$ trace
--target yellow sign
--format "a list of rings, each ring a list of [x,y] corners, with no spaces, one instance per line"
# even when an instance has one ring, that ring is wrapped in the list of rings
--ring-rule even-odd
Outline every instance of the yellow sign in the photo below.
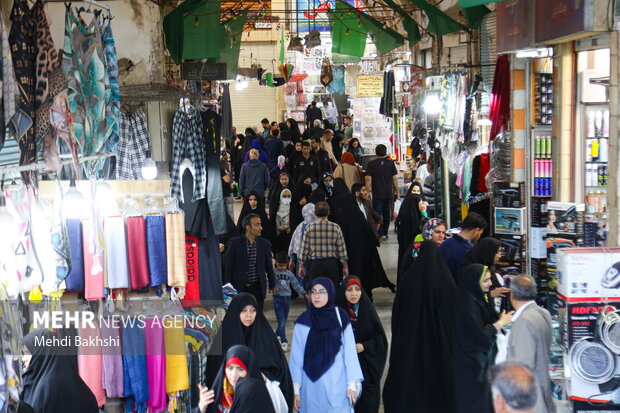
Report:
[[[357,97],[383,97],[383,75],[359,75],[357,78]]]

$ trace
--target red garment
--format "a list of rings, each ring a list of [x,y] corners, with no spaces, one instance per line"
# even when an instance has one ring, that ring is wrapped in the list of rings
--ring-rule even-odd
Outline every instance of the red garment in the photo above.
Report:
[[[199,251],[198,246],[199,242],[197,237],[186,235],[185,239],[186,245],[185,252],[186,250],[186,263],[187,275],[186,292],[184,297],[181,301],[183,306],[195,306],[200,299],[199,271],[198,258]]]
[[[131,290],[139,290],[148,286],[150,282],[148,263],[146,236],[146,225],[144,217],[128,217],[125,222],[126,227],[127,249],[127,254],[131,286]]]
[[[365,179],[364,176],[363,172],[360,167],[356,165],[356,160],[353,154],[349,152],[345,152],[341,157],[341,162],[348,165],[355,166],[357,169],[360,180],[363,183]]]
[[[489,118],[492,122],[490,136],[490,140],[494,140],[499,133],[506,130],[510,114],[510,97],[511,93],[510,76],[510,67],[508,55],[502,55],[497,60],[491,97]]]
[[[488,153],[482,153],[480,156],[480,167],[476,189],[481,192],[488,192],[486,181],[486,176],[490,170],[490,162]]]

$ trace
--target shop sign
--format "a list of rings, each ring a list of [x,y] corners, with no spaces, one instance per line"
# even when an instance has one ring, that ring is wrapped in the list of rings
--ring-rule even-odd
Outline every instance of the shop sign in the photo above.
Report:
[[[356,88],[357,90],[357,97],[383,97],[383,75],[359,75],[357,78]]]
[[[536,24],[535,39],[537,43],[541,43],[548,42],[560,39],[582,32],[592,31],[594,28],[594,0],[583,0],[579,1],[571,0],[536,0]]]
[[[209,63],[193,62],[191,63],[182,63],[181,68],[181,75],[184,80],[206,81],[225,80],[227,79],[227,67],[226,63]]]
[[[534,38],[533,34],[534,28],[534,18],[531,12],[534,8],[534,0],[507,0],[496,4],[497,18],[496,24],[497,26],[497,52],[502,53],[531,48],[534,46]]]

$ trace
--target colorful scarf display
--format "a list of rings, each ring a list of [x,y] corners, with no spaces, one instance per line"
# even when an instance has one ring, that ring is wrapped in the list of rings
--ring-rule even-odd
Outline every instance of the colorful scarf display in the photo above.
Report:
[[[147,402],[147,406],[152,413],[157,413],[166,410],[167,399],[166,390],[166,357],[164,335],[164,331],[160,322],[154,322],[153,318],[146,321],[145,335],[146,351],[146,363],[149,391],[149,398]]]
[[[150,286],[155,287],[161,285],[166,284],[168,279],[167,265],[166,237],[164,216],[146,216],[146,234],[148,262],[150,277]]]
[[[145,333],[144,329],[134,326],[123,326],[122,344],[123,350],[124,378],[124,397],[129,398],[126,402],[126,413],[130,413],[134,411],[141,413],[146,412],[146,403],[149,398],[149,390],[146,358]],[[133,401],[136,406],[131,406]]]
[[[149,277],[149,269],[147,253],[146,232],[146,225],[144,217],[128,217],[125,223],[126,227],[127,247],[127,253],[131,286],[132,290],[139,290],[148,286],[150,282]]]
[[[186,283],[185,239],[185,223],[183,214],[165,214],[166,238],[167,259],[168,273],[168,284],[172,287],[185,287]]]
[[[186,353],[184,341],[184,330],[182,326],[176,326],[177,323],[171,322],[172,325],[167,325],[164,331],[166,355],[166,393],[173,394],[179,391],[185,390],[189,388],[189,376]]]
[[[104,226],[104,235],[106,255],[105,270],[107,277],[107,286],[111,289],[120,289],[129,288],[129,271],[127,257],[127,247],[125,235],[125,225],[123,217],[109,217],[105,219]]]

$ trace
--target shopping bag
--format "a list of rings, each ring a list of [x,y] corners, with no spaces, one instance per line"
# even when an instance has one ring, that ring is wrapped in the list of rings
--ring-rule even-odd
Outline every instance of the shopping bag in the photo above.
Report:
[[[277,381],[266,380],[265,384],[272,400],[273,405],[275,413],[288,413],[289,409],[285,398],[280,388],[279,382]]]

